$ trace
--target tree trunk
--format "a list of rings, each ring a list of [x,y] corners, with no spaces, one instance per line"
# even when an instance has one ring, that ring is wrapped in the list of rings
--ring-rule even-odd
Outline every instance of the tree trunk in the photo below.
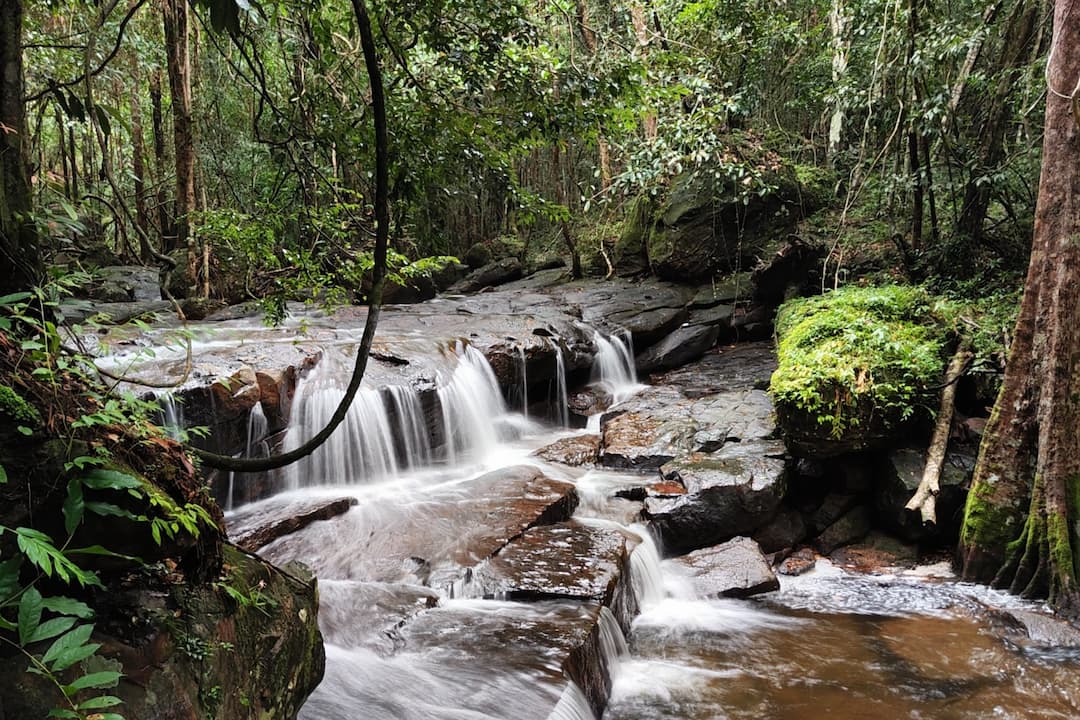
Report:
[[[163,251],[167,254],[176,249],[176,238],[172,223],[165,191],[166,165],[166,150],[160,76],[156,70],[151,77],[150,90],[152,117],[152,128],[156,174],[156,210]]]
[[[0,174],[0,262],[5,268],[0,274],[0,296],[27,289],[40,283],[44,276],[44,265],[39,242],[32,216],[32,194],[27,157],[28,141],[23,95],[24,87],[21,35],[23,19],[22,0],[4,0],[0,5]]]
[[[176,176],[175,197],[176,247],[185,249],[187,255],[183,270],[183,284],[190,294],[196,291],[199,254],[190,230],[191,215],[194,211],[196,202],[195,179],[195,149],[192,114],[191,69],[189,47],[188,0],[167,0],[163,8],[165,47],[171,99]]]
[[[1031,259],[1024,294],[1002,390],[985,433],[966,509],[959,550],[960,569],[965,579],[987,581],[1028,596],[1047,596],[1058,609],[1075,616],[1080,610],[1077,576],[1080,560],[1080,460],[1080,327],[1080,214],[1080,110],[1077,99],[1080,88],[1080,24],[1068,18],[1071,0],[1057,0],[1054,25],[1056,35],[1047,73],[1049,88],[1045,124],[1042,168]]]
[[[146,175],[144,142],[140,98],[139,100],[140,84],[137,80],[133,86],[130,98],[132,149],[132,169],[134,185],[137,233],[140,239],[140,260],[147,264],[153,260],[153,252],[149,245],[149,212],[147,206],[145,180]]]

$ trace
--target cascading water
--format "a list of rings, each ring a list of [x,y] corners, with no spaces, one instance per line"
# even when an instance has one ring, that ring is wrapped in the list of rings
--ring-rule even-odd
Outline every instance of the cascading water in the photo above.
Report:
[[[162,411],[162,421],[161,426],[169,438],[176,440],[182,439],[185,425],[183,406],[172,392],[157,395],[157,401]]]
[[[557,340],[553,340],[556,358],[556,404],[559,422],[562,427],[567,427],[569,424],[569,406],[565,360],[561,344]]]
[[[519,360],[520,376],[520,386],[522,414],[527,420],[529,415],[528,404],[529,406],[528,392],[527,359],[524,345],[520,345],[516,347]]]
[[[407,469],[414,469],[430,465],[432,461],[431,444],[419,394],[413,391],[409,386],[395,385],[385,389],[392,401],[398,426],[401,443],[401,462]]]
[[[481,456],[492,450],[500,440],[500,425],[508,412],[493,371],[482,353],[470,345],[459,342],[456,347],[457,366],[450,377],[441,379],[438,395],[442,409],[446,459],[451,464],[458,462],[460,457],[465,453]]]
[[[631,337],[628,332],[605,337],[602,333],[596,331],[593,337],[597,350],[593,365],[592,376],[592,383],[603,385],[611,394],[613,404],[623,401],[635,393],[641,387],[638,382]]]
[[[258,457],[268,454],[269,449],[266,439],[268,428],[268,423],[262,403],[258,401],[249,413],[247,428],[245,448],[243,457]],[[225,512],[233,511],[235,473],[230,471],[228,478],[228,493],[226,499]]]

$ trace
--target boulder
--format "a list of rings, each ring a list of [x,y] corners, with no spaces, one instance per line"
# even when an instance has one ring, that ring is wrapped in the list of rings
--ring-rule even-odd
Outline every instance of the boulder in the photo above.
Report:
[[[635,362],[638,373],[647,373],[659,370],[666,370],[681,366],[701,356],[710,348],[714,346],[719,335],[719,328],[711,325],[688,325],[679,328],[662,340],[637,356]]]
[[[653,205],[649,196],[643,195],[637,198],[632,205],[620,234],[613,248],[613,263],[617,274],[621,276],[634,276],[646,273],[649,269],[646,247],[652,224]]]
[[[714,326],[718,329],[718,333],[730,331],[736,314],[736,306],[729,304],[720,304],[709,307],[691,310],[687,321],[687,325]]]
[[[496,286],[521,278],[523,273],[521,261],[512,257],[495,261],[481,267],[468,274],[464,279],[456,283],[448,289],[449,293],[459,294],[476,292],[485,288]]]
[[[860,505],[851,509],[823,531],[813,542],[814,547],[823,554],[828,554],[842,546],[851,544],[863,538],[871,529],[871,511],[865,506]]]
[[[746,537],[736,537],[720,545],[696,550],[677,559],[678,563],[688,569],[697,593],[705,597],[746,597],[780,589],[780,583],[757,543]]]
[[[805,540],[808,532],[806,524],[801,513],[791,509],[786,509],[777,513],[773,519],[753,533],[753,538],[765,553],[771,553],[794,547]]]
[[[256,506],[250,505],[227,518],[227,526],[231,540],[243,550],[254,552],[273,541],[302,529],[314,522],[329,519],[345,513],[358,502],[355,497],[317,498],[298,501],[275,498]]]
[[[790,235],[776,245],[754,269],[751,277],[753,286],[754,300],[774,309],[787,299],[804,295],[816,287],[820,293],[820,278],[821,260],[827,251],[824,246],[807,242],[795,235]]]
[[[537,450],[533,454],[541,459],[573,467],[596,464],[599,458],[600,435],[578,435],[561,439]]]
[[[816,568],[817,555],[811,548],[802,548],[789,556],[780,563],[777,572],[782,575],[791,576],[797,576],[802,575]]]
[[[787,469],[784,445],[777,441],[757,440],[729,444],[714,453],[694,453],[663,466],[660,471],[666,479],[680,481],[687,491],[685,495],[674,498],[651,498],[646,501],[645,514],[659,534],[665,548],[675,552],[683,552],[711,545],[739,535],[752,533],[772,519],[785,493]]]
[[[905,506],[915,492],[921,480],[925,461],[925,451],[903,448],[890,453],[882,460],[875,492],[875,507],[883,527],[912,542],[931,540],[950,541],[958,537],[962,512],[966,497],[966,489],[975,465],[975,455],[963,452],[947,452],[940,480],[940,491],[936,502],[937,524],[931,528],[924,527],[919,516],[906,510]]]
[[[690,309],[695,310],[709,308],[719,305],[733,305],[749,301],[753,296],[753,285],[750,272],[737,272],[714,279],[709,283],[699,287],[690,303]]]

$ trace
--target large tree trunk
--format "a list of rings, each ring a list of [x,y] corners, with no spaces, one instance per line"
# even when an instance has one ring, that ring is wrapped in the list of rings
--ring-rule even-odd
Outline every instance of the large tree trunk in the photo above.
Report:
[[[3,0],[0,4],[0,175],[0,263],[4,268],[0,273],[0,296],[39,285],[44,275],[44,265],[32,217],[32,195],[27,158],[28,139],[23,97],[23,71],[21,37],[23,8],[21,0]]]
[[[1075,616],[1080,610],[1077,572],[1080,567],[1080,362],[1080,194],[1080,104],[1080,83],[1080,24],[1066,17],[1072,0],[1056,0],[1055,36],[1048,72],[1049,91],[1046,114],[1042,169],[1031,259],[1023,299],[1001,394],[985,433],[965,515],[958,554],[964,579],[987,581],[1029,596],[1047,596],[1055,607]]]
[[[167,0],[163,8],[165,47],[171,98],[176,176],[175,201],[176,247],[186,249],[187,257],[182,270],[185,288],[192,294],[197,286],[197,266],[199,254],[190,230],[190,221],[196,205],[195,177],[196,163],[192,108],[190,45],[187,0]]]

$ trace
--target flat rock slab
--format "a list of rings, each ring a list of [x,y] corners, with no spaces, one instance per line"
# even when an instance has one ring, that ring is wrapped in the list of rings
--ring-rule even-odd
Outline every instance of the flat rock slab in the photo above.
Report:
[[[614,659],[606,655],[603,648],[619,630],[609,612],[597,604],[562,601],[527,603],[475,600],[453,601],[420,615],[403,628],[404,652],[419,654],[438,667],[452,669],[447,677],[461,678],[460,667],[472,668],[467,676],[475,679],[475,686],[460,688],[461,700],[453,706],[476,711],[478,717],[546,718],[560,697],[568,677],[582,689],[597,718],[601,715],[610,690]],[[551,707],[532,707],[536,692],[550,687]],[[524,693],[517,686],[520,682],[533,689]]]
[[[638,372],[645,373],[678,367],[698,358],[716,343],[720,330],[713,325],[699,324],[680,327],[659,342],[651,346],[637,357],[635,361]]]
[[[636,602],[629,584],[629,555],[635,545],[626,534],[614,528],[570,522],[531,528],[477,567],[472,575],[471,590],[486,597],[515,600],[568,599],[596,602],[611,609],[621,621],[627,624],[636,612]]]
[[[320,607],[319,612],[319,626],[326,642],[345,648],[365,647],[384,655],[392,653],[401,646],[400,628],[419,613],[437,606],[440,600],[439,594],[429,588],[414,585],[347,581],[319,580]]]
[[[345,513],[359,502],[356,497],[316,499],[298,501],[288,498],[275,498],[263,503],[246,506],[227,518],[227,527],[230,538],[238,547],[252,553],[275,540],[300,530],[317,521],[327,520]]]
[[[695,586],[699,593],[708,597],[743,597],[778,590],[780,583],[757,543],[746,537],[737,537],[720,545],[698,550],[676,559],[679,563],[689,570]]]
[[[670,498],[650,498],[646,499],[645,514],[659,534],[665,547],[676,552],[683,552],[711,545],[734,536],[751,533],[770,521],[780,505],[786,490],[787,463],[783,444],[773,439],[728,444],[715,453],[694,453],[664,465],[661,471],[666,480],[680,482],[686,489],[686,495]]]
[[[579,435],[562,439],[536,450],[533,455],[547,461],[574,467],[596,464],[599,458],[600,440],[600,435]]]
[[[463,578],[467,569],[483,561],[530,527],[568,520],[578,503],[575,486],[546,477],[539,469],[531,466],[513,466],[450,485],[402,492],[400,496],[365,498],[347,514],[325,523],[318,523],[266,546],[261,554],[279,564],[292,559],[303,559],[321,578],[416,584],[446,589]]]

